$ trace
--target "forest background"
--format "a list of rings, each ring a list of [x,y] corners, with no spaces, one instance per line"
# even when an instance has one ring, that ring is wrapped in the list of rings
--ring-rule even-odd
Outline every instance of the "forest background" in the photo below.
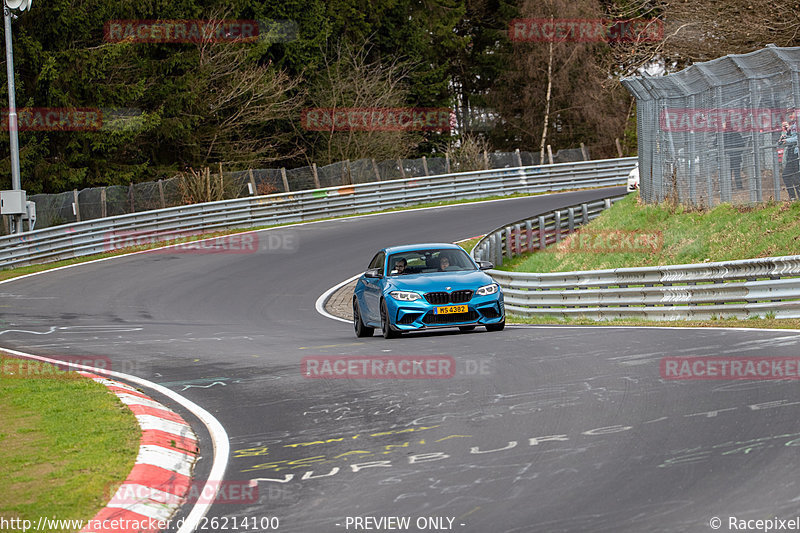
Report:
[[[731,0],[727,2],[666,0],[234,0],[228,2],[194,0],[41,0],[13,21],[17,108],[93,109],[108,114],[101,127],[60,131],[20,130],[20,155],[23,184],[29,195],[163,179],[207,167],[229,171],[251,168],[294,167],[368,158],[379,160],[436,156],[468,149],[539,152],[548,143],[555,150],[585,145],[594,158],[617,156],[616,138],[627,156],[636,154],[635,105],[619,80],[646,69],[660,75],[727,54],[752,52],[772,42],[779,46],[800,46],[800,5],[791,0]],[[377,131],[312,131],[304,126],[303,111],[317,108],[445,108],[453,110],[450,129]],[[193,42],[144,42],[109,38],[109,23],[142,20],[258,21],[260,38],[241,43],[204,39]],[[643,33],[581,41],[521,38],[512,29],[518,20],[645,21]],[[11,188],[8,130],[0,132],[0,189]],[[1,83],[0,100],[7,102],[7,83]]]

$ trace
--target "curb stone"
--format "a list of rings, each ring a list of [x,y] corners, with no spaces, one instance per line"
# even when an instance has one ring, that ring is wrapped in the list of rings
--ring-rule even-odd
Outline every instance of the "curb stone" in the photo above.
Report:
[[[197,436],[181,416],[138,390],[124,383],[87,372],[78,372],[83,376],[104,385],[120,399],[134,414],[142,430],[139,452],[134,466],[127,478],[118,488],[104,509],[98,512],[81,533],[155,533],[159,531],[158,522],[169,520],[185,500],[190,490],[192,470],[198,454]]]

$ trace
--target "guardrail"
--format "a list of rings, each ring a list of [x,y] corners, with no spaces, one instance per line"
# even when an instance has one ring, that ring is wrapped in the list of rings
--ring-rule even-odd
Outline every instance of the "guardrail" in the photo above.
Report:
[[[582,225],[587,223],[597,217],[617,201],[623,199],[625,195],[613,197],[563,208],[508,224],[489,233],[480,240],[473,249],[472,254],[476,260],[492,261],[496,266],[502,266],[505,257],[509,259],[521,254],[545,249],[547,245],[556,243]]]
[[[124,232],[146,234],[148,239],[162,241],[186,234],[289,223],[409,206],[421,203],[523,193],[538,193],[583,188],[623,185],[637,158],[614,159],[492,170],[370,183],[190,205],[106,218],[36,230],[19,235],[0,236],[0,269],[82,256],[108,251]]]
[[[553,273],[526,273],[491,270],[490,274],[503,289],[507,311],[524,316],[547,316],[596,319],[639,318],[654,320],[737,318],[761,317],[800,318],[800,255],[709,263]],[[473,249],[473,258],[502,264],[503,259],[552,244],[579,225],[595,217],[612,203],[614,198],[551,212],[501,227],[485,236]]]

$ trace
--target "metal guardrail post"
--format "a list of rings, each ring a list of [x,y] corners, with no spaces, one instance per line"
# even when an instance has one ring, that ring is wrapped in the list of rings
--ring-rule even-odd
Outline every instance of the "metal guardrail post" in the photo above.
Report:
[[[557,209],[554,213],[555,223],[555,228],[554,226],[555,234],[555,243],[560,242],[561,238],[561,211]]]
[[[529,218],[526,222],[526,251],[530,253],[533,249],[533,235],[532,222]]]
[[[544,216],[538,216],[539,240],[539,249],[544,250],[546,246],[546,233],[545,220]]]
[[[569,207],[568,210],[568,232],[571,233],[574,231],[575,225],[575,218],[574,207]]]

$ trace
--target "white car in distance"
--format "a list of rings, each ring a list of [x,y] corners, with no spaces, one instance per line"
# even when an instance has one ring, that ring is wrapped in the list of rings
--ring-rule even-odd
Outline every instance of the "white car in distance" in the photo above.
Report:
[[[627,180],[627,192],[632,192],[639,189],[639,166],[637,162],[635,167],[629,172]]]

